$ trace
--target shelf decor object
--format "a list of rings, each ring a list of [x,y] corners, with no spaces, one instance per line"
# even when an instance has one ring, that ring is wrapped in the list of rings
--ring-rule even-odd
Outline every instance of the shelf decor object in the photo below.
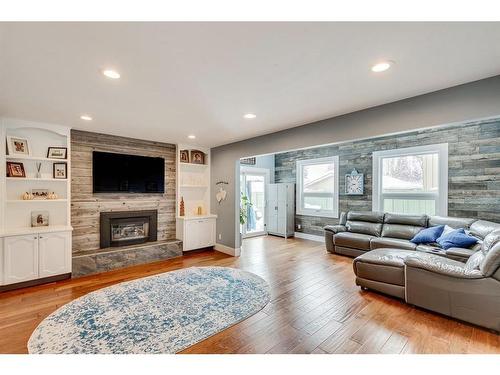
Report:
[[[21,178],[25,178],[26,176],[24,165],[23,163],[19,162],[6,162],[7,168],[7,177]]]
[[[70,127],[0,117],[0,142],[7,145],[8,155],[5,146],[0,148],[0,291],[7,290],[64,279],[71,276],[72,268],[72,233],[70,207],[71,198],[70,159],[71,138]],[[55,179],[53,175],[53,163],[60,163],[64,154],[66,167],[61,167],[61,173],[65,179]],[[55,148],[54,152],[48,152],[49,148]]]
[[[27,156],[31,155],[30,150],[30,148],[28,144],[28,140],[25,138],[12,136],[6,136],[7,142],[8,155],[22,155]]]
[[[61,163],[53,163],[53,178],[56,179],[67,179],[67,163],[63,162],[59,162]]]
[[[194,164],[205,164],[205,153],[199,150],[191,150],[190,155],[190,162]]]
[[[188,163],[190,162],[189,151],[190,150],[181,150],[180,153],[180,162],[183,163]]]
[[[47,156],[47,158],[52,159],[67,159],[67,147],[48,147]]]
[[[354,168],[350,174],[345,174],[345,187],[346,195],[364,195],[364,175],[360,173]]]

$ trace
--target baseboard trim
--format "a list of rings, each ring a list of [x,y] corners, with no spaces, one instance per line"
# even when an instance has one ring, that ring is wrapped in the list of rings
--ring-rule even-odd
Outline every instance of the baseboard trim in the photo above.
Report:
[[[232,248],[228,246],[222,244],[216,243],[214,247],[215,250],[232,256],[239,257],[241,254],[241,249],[239,248]]]
[[[314,241],[319,242],[325,243],[325,240],[323,236],[308,234],[300,232],[295,232],[294,235],[297,238],[305,239]]]

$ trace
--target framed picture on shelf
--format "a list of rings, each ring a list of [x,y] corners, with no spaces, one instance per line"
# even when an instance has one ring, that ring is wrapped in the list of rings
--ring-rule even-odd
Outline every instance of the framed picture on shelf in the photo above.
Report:
[[[67,148],[65,147],[48,147],[47,158],[58,159],[67,159]]]
[[[45,200],[49,198],[49,190],[47,189],[31,189],[31,193],[33,197],[33,199],[38,200]]]
[[[12,177],[25,178],[26,176],[24,167],[23,163],[17,162],[7,162],[7,177]]]
[[[18,137],[11,136],[7,136],[7,147],[8,155],[13,156],[19,155],[20,156],[30,156],[30,150],[27,139]]]
[[[49,212],[47,211],[32,211],[31,214],[31,226],[34,227],[48,226],[49,224]]]
[[[205,153],[201,151],[195,150],[191,150],[190,157],[190,162],[194,164],[205,164]]]
[[[180,150],[180,162],[183,163],[188,163],[190,162],[189,157],[189,150]]]
[[[53,178],[56,179],[67,179],[67,163],[54,163],[53,166]]]

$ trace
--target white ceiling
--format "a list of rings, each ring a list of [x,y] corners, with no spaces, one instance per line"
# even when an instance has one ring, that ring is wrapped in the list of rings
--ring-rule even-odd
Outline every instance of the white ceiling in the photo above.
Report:
[[[199,145],[211,147],[398,100],[479,79],[500,74],[500,23],[2,23],[0,27],[0,115],[66,125],[79,129],[159,141],[188,143],[187,134],[195,134]],[[382,74],[374,74],[369,70],[372,64],[385,58],[397,62],[392,69]],[[113,66],[123,77],[116,81],[105,78],[99,71]],[[249,112],[257,114],[256,120],[245,120],[241,116]],[[87,123],[78,118],[85,112],[95,119]]]

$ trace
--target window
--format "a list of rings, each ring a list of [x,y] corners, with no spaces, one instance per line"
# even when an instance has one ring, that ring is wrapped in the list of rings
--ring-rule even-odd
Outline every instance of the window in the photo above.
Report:
[[[443,144],[432,145],[392,150],[373,152],[373,210],[378,211],[407,214],[447,215],[448,173],[448,144]]]
[[[296,162],[297,180],[297,214],[326,217],[338,217],[338,156],[307,160],[301,160]]]

